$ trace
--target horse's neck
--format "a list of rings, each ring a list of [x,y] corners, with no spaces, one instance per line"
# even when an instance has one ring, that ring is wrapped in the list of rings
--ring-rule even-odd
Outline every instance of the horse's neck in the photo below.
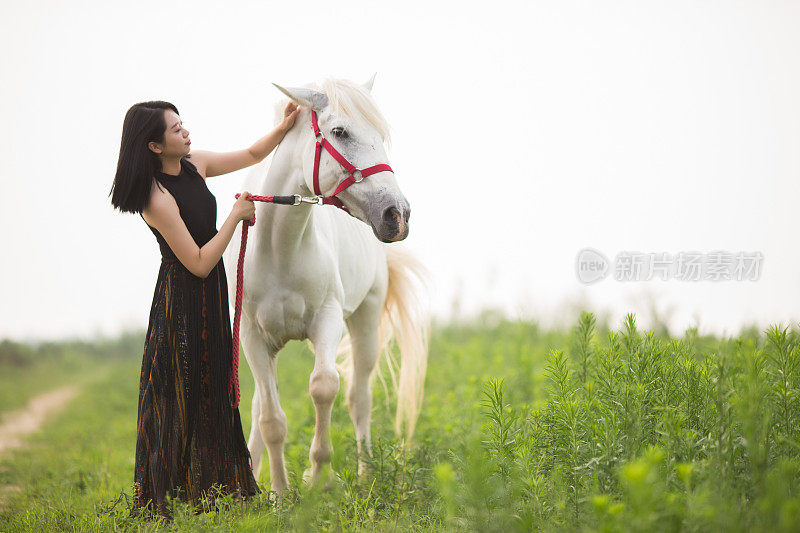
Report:
[[[266,246],[273,252],[278,252],[285,257],[297,249],[302,240],[309,237],[314,218],[314,204],[302,203],[298,206],[275,204],[271,209],[267,209],[256,219],[259,246]],[[290,195],[295,194],[310,195],[302,176],[302,166],[295,159],[295,145],[300,137],[299,132],[290,131],[275,151],[265,179],[258,194],[265,195]]]

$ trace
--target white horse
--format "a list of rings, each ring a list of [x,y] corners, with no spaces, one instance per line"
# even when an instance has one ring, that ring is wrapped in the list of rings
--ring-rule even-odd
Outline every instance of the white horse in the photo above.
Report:
[[[331,445],[329,431],[333,403],[339,389],[339,371],[348,379],[347,400],[356,435],[359,458],[359,476],[365,473],[364,451],[370,455],[371,378],[380,351],[384,352],[397,393],[395,432],[411,439],[421,406],[428,348],[429,314],[417,281],[428,282],[428,272],[408,251],[388,243],[404,239],[408,235],[409,203],[399,189],[393,172],[383,171],[367,177],[336,195],[352,215],[334,206],[303,203],[297,206],[256,202],[256,223],[250,228],[244,268],[244,281],[240,333],[242,348],[256,381],[248,448],[258,477],[265,445],[268,451],[272,489],[279,492],[289,487],[283,454],[288,422],[279,402],[276,368],[278,351],[291,339],[310,340],[316,357],[308,388],[316,411],[315,431],[309,453],[311,468],[303,476],[315,484],[330,472]],[[265,176],[266,163],[256,166],[246,179],[243,189],[258,195],[312,195],[315,141],[309,112],[315,109],[322,134],[350,162],[359,168],[388,162],[384,146],[389,128],[370,94],[374,77],[363,86],[343,80],[327,80],[314,88],[279,89],[304,109],[274,153]],[[319,172],[319,184],[322,195],[331,194],[348,173],[323,149]],[[231,302],[235,302],[236,274],[241,228],[240,224],[225,258]],[[388,346],[391,335],[396,336],[401,358],[398,381]],[[337,366],[337,352],[346,356],[344,364]],[[339,347],[345,324],[349,338]]]

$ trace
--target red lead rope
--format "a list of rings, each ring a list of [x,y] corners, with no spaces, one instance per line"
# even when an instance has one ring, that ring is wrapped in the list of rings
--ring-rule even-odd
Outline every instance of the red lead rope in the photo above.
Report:
[[[238,375],[239,351],[239,327],[241,315],[241,307],[243,280],[243,264],[249,227],[255,225],[255,215],[252,219],[243,221],[240,250],[237,267],[237,283],[235,308],[233,330],[232,368],[229,385],[229,395],[231,403],[231,407],[237,408],[239,404],[240,395]],[[249,195],[248,200],[258,201],[273,202],[274,196],[267,196]],[[234,198],[239,198],[241,194],[237,193]]]
[[[302,197],[296,194],[291,196],[269,196],[249,195],[247,199],[253,201],[260,201],[288,205],[298,205],[302,202],[334,205],[349,213],[347,209],[336,195],[354,183],[360,182],[363,178],[379,172],[385,171],[394,172],[388,164],[379,164],[363,169],[359,169],[354,166],[335,149],[324,137],[318,127],[316,112],[311,110],[312,126],[316,139],[315,158],[313,172],[314,192],[318,198],[311,199]],[[243,290],[243,267],[249,226],[255,225],[255,216],[249,220],[243,221],[240,249],[237,267],[237,282],[234,320],[232,332],[233,339],[232,352],[232,367],[229,385],[229,392],[231,407],[238,408],[240,397],[238,377],[239,355],[239,327],[241,315],[241,305]],[[342,165],[349,174],[336,188],[330,196],[321,196],[319,185],[319,170],[322,148],[326,149],[334,159]],[[354,177],[355,173],[361,174],[359,180]],[[234,198],[238,199],[241,195],[237,193]]]

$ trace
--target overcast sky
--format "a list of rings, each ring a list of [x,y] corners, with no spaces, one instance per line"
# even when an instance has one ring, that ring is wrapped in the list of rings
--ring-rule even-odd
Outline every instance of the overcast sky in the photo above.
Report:
[[[21,340],[86,336],[146,325],[160,259],[157,242],[140,217],[113,211],[107,196],[114,177],[124,113],[135,102],[160,98],[175,103],[197,149],[224,151],[246,148],[273,128],[273,105],[281,96],[270,82],[292,87],[330,75],[364,82],[377,71],[373,93],[393,129],[389,161],[414,211],[408,245],[434,274],[434,313],[466,316],[488,306],[555,324],[576,307],[610,313],[616,325],[629,310],[646,326],[651,302],[677,332],[695,324],[705,331],[734,334],[743,324],[787,323],[800,319],[800,294],[797,205],[800,189],[800,2],[636,2],[303,2],[3,2],[0,6],[2,154],[2,239],[0,336]],[[670,253],[761,253],[758,279],[735,281],[681,280],[622,281],[615,279],[615,258],[623,252]],[[207,181],[218,202],[218,227],[226,219],[247,169]],[[575,269],[578,253],[586,247],[601,252],[611,265],[605,280],[582,284]]]

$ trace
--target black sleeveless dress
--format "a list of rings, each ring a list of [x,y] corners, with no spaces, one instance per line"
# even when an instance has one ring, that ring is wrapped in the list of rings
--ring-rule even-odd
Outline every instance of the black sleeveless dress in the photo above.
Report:
[[[176,257],[161,234],[148,224],[159,245],[162,257],[155,288],[144,346],[140,380],[132,514],[138,514],[143,506],[169,517],[165,504],[166,495],[196,504],[202,495],[213,501],[215,495],[231,493],[242,499],[261,492],[253,475],[251,458],[245,442],[238,408],[230,407],[229,382],[232,364],[232,337],[226,274],[221,258],[206,279],[195,276]],[[198,246],[202,248],[216,233],[216,200],[193,164],[184,157],[178,176],[157,172],[156,179],[175,198],[181,217]]]

